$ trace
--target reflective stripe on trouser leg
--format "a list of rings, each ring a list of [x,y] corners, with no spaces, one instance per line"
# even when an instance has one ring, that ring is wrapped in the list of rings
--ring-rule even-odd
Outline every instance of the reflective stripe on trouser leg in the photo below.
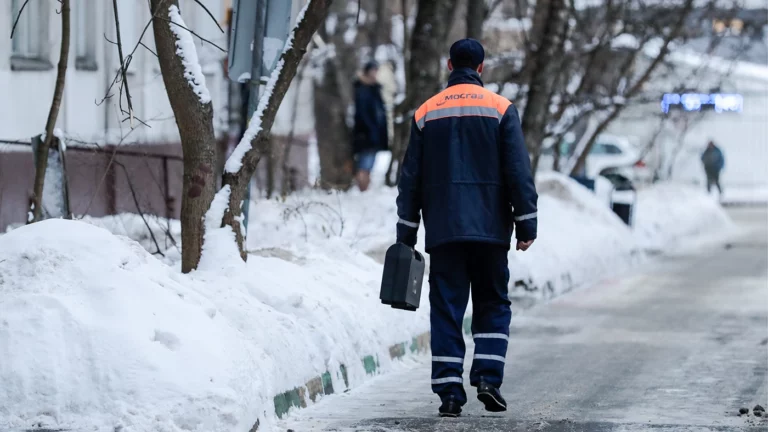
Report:
[[[430,253],[430,273],[429,277],[430,287],[430,311],[432,362],[432,390],[442,398],[452,395],[463,405],[467,399],[463,386],[463,361],[465,353],[465,345],[462,330],[463,318],[469,298],[469,283],[465,254],[459,244],[449,244],[434,248]]]
[[[473,315],[472,330],[475,347],[470,375],[470,384],[476,386],[481,380],[498,388],[503,383],[505,360],[508,346],[511,312],[508,291],[509,272],[506,248],[488,245],[479,245],[472,253],[473,258],[470,264],[470,276],[472,283]]]

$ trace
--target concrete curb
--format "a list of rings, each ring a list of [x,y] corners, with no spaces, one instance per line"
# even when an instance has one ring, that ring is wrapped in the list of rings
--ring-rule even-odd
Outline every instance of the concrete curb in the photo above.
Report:
[[[349,390],[349,383],[347,375],[347,369],[345,365],[341,365],[338,371],[335,371],[337,380],[342,380],[345,386],[343,390],[334,388],[331,371],[326,371],[310,380],[303,386],[294,388],[276,395],[273,399],[275,415],[281,420],[292,408],[307,408],[307,400],[315,402],[318,395],[328,395]],[[430,332],[425,332],[414,337],[409,341],[389,346],[387,351],[391,360],[399,360],[408,355],[413,355],[428,352],[430,348]],[[367,375],[374,375],[378,373],[380,366],[378,355],[366,355],[360,360]]]

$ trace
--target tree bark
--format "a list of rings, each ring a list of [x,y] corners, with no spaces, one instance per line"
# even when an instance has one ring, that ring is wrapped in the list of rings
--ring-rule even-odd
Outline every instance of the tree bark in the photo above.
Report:
[[[322,69],[322,79],[314,83],[314,110],[316,124],[324,127],[316,127],[317,142],[320,159],[320,187],[327,190],[332,189],[348,190],[352,185],[353,175],[352,164],[351,131],[347,124],[347,108],[354,103],[353,87],[352,81],[358,68],[357,46],[346,42],[344,36],[349,29],[348,25],[357,26],[348,19],[353,18],[347,10],[347,3],[337,2],[330,10],[338,16],[338,23],[332,33],[321,29],[320,33],[326,41],[334,47],[335,55],[324,59]]]
[[[385,184],[392,185],[399,180],[401,165],[408,144],[407,139],[411,123],[410,118],[421,103],[442,90],[443,84],[441,73],[447,67],[442,60],[448,55],[447,51],[449,42],[447,38],[454,21],[459,0],[419,0],[416,20],[410,39],[410,59],[407,64],[407,86],[405,100],[397,108],[395,118],[402,116],[402,121],[395,125],[395,138],[392,144],[392,157]],[[392,179],[391,174],[396,163],[396,179]]]
[[[564,0],[540,0],[536,6],[534,22],[543,26],[542,30],[535,29],[532,33],[532,43],[537,46],[532,49],[526,62],[530,73],[529,89],[522,119],[522,129],[529,152],[532,157],[532,170],[536,172],[542,144],[549,119],[549,106],[551,101],[553,78],[558,63],[562,58],[562,46],[561,41],[564,25],[567,19],[567,8]]]
[[[229,188],[228,207],[223,216],[222,226],[229,226],[233,231],[242,259],[246,261],[247,257],[244,245],[244,239],[240,221],[242,213],[241,204],[245,196],[247,185],[255,170],[260,159],[268,154],[268,138],[278,109],[296,73],[300,62],[313,35],[324,21],[333,0],[310,0],[303,17],[294,29],[291,47],[281,54],[282,69],[272,73],[278,73],[273,90],[264,94],[261,98],[267,98],[264,110],[260,119],[251,121],[252,125],[259,120],[260,129],[253,139],[247,143],[241,142],[238,147],[245,145],[250,146],[244,155],[239,156],[238,148],[231,157],[242,157],[240,166],[235,172],[225,171],[223,182],[224,188]]]
[[[466,37],[481,41],[483,36],[483,25],[488,16],[489,10],[489,6],[487,0],[467,0],[466,27]]]
[[[380,45],[390,43],[391,17],[391,10],[388,0],[375,0],[375,20],[369,31],[369,35],[370,45],[374,54],[376,49]]]
[[[203,218],[211,203],[215,192],[216,180],[214,176],[214,169],[216,162],[216,144],[213,123],[213,110],[211,102],[203,103],[193,90],[185,76],[185,69],[181,59],[177,54],[176,36],[171,29],[171,23],[166,19],[154,19],[152,24],[157,52],[162,76],[181,139],[184,166],[181,215],[182,237],[182,272],[188,273],[197,267],[202,251],[204,231]],[[150,4],[153,16],[167,17],[169,8],[173,5],[178,7],[178,0],[151,0]]]
[[[54,140],[54,130],[61,104],[66,77],[70,43],[70,0],[61,0],[62,34],[60,54],[57,71],[57,75],[52,102],[50,108],[45,128],[46,135],[43,144],[37,147],[35,174],[32,205],[32,223],[42,220],[42,203],[45,175],[48,162],[49,150]]]
[[[351,133],[346,123],[346,110],[348,102],[344,100],[337,78],[337,67],[335,62],[330,61],[324,66],[322,81],[315,84],[314,93],[314,107],[318,148],[320,160],[320,187],[327,190],[332,189],[347,190],[352,184],[352,172],[351,165],[352,155],[350,143]],[[347,86],[349,81],[340,83]]]
[[[304,80],[304,76],[307,65],[306,60],[299,66],[297,73],[296,91],[292,103],[292,107],[290,124],[291,124],[289,133],[286,139],[286,143],[283,149],[281,172],[281,195],[285,197],[294,191],[296,186],[294,182],[290,160],[291,151],[295,137],[295,133],[298,116],[298,112],[301,94],[301,87]]]

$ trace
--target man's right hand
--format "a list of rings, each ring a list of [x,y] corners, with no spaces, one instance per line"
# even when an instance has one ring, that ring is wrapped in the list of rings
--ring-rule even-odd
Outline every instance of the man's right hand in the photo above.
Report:
[[[516,250],[525,251],[527,251],[534,242],[534,240],[531,240],[527,241],[518,241],[516,245]]]

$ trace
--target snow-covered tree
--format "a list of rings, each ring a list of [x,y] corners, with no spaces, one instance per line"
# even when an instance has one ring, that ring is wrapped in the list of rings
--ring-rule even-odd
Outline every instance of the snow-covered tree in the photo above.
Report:
[[[224,212],[208,213],[215,196],[216,180],[213,176],[216,156],[211,100],[197,56],[192,32],[183,21],[177,0],[150,0],[157,53],[165,86],[178,127],[184,153],[184,171],[181,219],[182,231],[182,271],[187,272],[196,268],[202,255],[206,227],[230,226],[242,258],[246,259],[242,221],[242,205],[248,185],[260,160],[268,154],[270,131],[278,109],[303,57],[311,38],[326,16],[333,0],[310,0],[300,14],[294,29],[260,99],[256,110],[242,139],[225,164],[222,189],[218,193],[216,203],[227,203]],[[220,217],[218,221],[206,220],[206,215],[210,219],[214,213]]]

